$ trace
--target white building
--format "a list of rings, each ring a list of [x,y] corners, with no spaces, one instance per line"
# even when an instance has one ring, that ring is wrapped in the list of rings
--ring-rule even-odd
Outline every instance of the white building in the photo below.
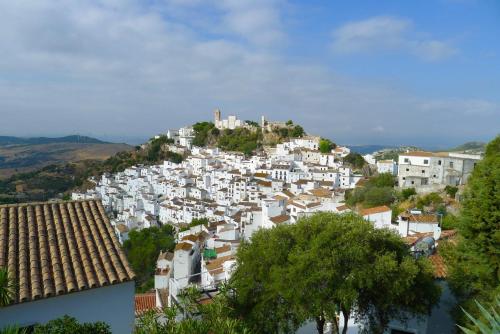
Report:
[[[366,220],[372,222],[375,228],[393,228],[391,223],[392,217],[392,211],[389,207],[385,206],[381,206],[360,210],[360,215]]]
[[[229,115],[227,119],[222,119],[221,116],[221,111],[217,108],[214,112],[214,123],[216,128],[221,130],[225,129],[229,129],[233,130],[237,128],[242,127],[245,125],[244,121],[237,119],[237,117],[233,115]]]
[[[450,152],[439,153],[414,151],[400,154],[398,164],[398,182],[400,187],[409,187],[442,186],[449,185],[456,186],[465,184],[476,164],[482,158],[478,155],[463,154]]]
[[[390,173],[390,174],[396,176],[398,171],[396,162],[392,160],[381,160],[376,162],[377,170],[378,174],[386,173]]]

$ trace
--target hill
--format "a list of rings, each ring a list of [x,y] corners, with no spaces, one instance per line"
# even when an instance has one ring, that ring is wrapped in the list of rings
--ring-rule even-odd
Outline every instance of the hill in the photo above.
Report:
[[[91,137],[75,135],[70,136],[52,138],[48,137],[35,137],[29,138],[6,136],[0,136],[0,146],[11,145],[34,145],[43,144],[64,143],[101,144],[108,143]]]
[[[371,154],[375,152],[380,151],[384,149],[391,149],[395,148],[394,146],[380,145],[347,145],[348,148],[353,152],[355,152],[363,155],[366,154]]]
[[[23,138],[2,136],[0,139],[0,178],[4,178],[20,172],[29,172],[52,164],[74,162],[84,160],[104,160],[120,151],[126,151],[132,149],[130,145],[104,142],[94,138],[79,136],[70,136],[58,138],[49,138],[45,137],[31,138]]]
[[[473,141],[471,142],[467,142],[463,144],[449,150],[449,151],[456,152],[477,153],[484,153],[486,147],[486,143],[482,142]]]

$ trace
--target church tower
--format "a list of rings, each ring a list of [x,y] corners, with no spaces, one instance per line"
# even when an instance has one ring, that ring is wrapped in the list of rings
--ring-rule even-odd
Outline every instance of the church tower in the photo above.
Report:
[[[221,116],[221,112],[220,109],[216,108],[214,111],[214,124],[216,128],[220,129],[222,126]]]
[[[221,113],[220,108],[219,110],[218,108],[214,110],[214,119],[216,124],[221,121]]]

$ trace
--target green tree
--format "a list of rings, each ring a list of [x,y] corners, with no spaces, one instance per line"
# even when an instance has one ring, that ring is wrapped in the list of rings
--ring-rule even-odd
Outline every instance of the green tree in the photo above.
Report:
[[[199,122],[193,125],[193,127],[194,133],[195,131],[195,136],[192,142],[193,145],[202,147],[207,145],[209,137],[211,130],[216,127],[213,123],[209,122]]]
[[[500,135],[487,145],[484,159],[477,164],[468,182],[463,198],[461,216],[458,228],[460,237],[457,246],[449,245],[445,253],[449,268],[449,282],[455,293],[459,298],[460,306],[474,317],[480,317],[480,313],[477,309],[474,300],[478,300],[483,305],[487,307],[493,303],[492,297],[500,293],[500,231],[499,227],[500,217]],[[475,326],[468,318],[464,316],[462,312],[456,312],[457,322],[463,326]]]
[[[358,153],[354,152],[350,152],[345,158],[344,156],[344,163],[346,163],[350,165],[354,168],[357,169],[361,169],[366,163],[366,162],[362,156]]]
[[[395,177],[390,173],[382,173],[378,175],[373,177],[368,180],[368,184],[369,186],[378,187],[394,187],[395,183]]]
[[[447,185],[444,190],[448,195],[449,197],[454,198],[455,198],[455,196],[458,191],[458,187]]]
[[[235,299],[236,309],[243,315],[251,327],[263,333],[280,333],[294,331],[307,320],[315,320],[318,333],[322,333],[326,321],[333,321],[334,333],[339,333],[341,326],[335,322],[336,315],[342,313],[347,320],[351,315],[367,321],[368,330],[372,333],[382,333],[392,318],[403,318],[405,314],[422,314],[428,312],[439,298],[439,288],[433,280],[433,272],[427,259],[413,259],[406,245],[399,236],[387,230],[374,228],[372,224],[353,214],[341,215],[330,213],[320,213],[304,219],[293,225],[282,225],[270,230],[261,230],[252,235],[252,243],[244,243],[237,252],[238,266],[230,282],[236,293]],[[344,333],[348,330],[344,324]]]
[[[175,243],[173,235],[174,231],[170,225],[164,225],[159,228],[157,227],[146,228],[141,230],[132,230],[129,234],[129,239],[122,244],[127,257],[136,275],[136,285],[139,291],[148,290],[152,284],[153,275],[156,265],[156,261],[160,250],[172,251],[175,247]]]
[[[319,149],[321,153],[330,153],[332,149],[336,148],[336,144],[335,144],[328,139],[321,138],[319,144]]]
[[[303,137],[305,134],[305,132],[303,128],[299,125],[295,125],[292,130],[290,134],[290,137],[296,137],[294,138]]]
[[[8,270],[4,267],[0,267],[0,307],[8,305],[14,299],[15,295],[15,284],[11,278],[9,276]]]

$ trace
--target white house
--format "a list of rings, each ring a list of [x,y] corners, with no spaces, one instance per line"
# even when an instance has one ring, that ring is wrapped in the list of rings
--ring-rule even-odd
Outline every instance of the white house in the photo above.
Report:
[[[395,161],[391,160],[381,160],[376,162],[377,170],[379,174],[385,173],[389,173],[392,175],[397,175],[397,165]]]
[[[361,210],[360,215],[366,220],[372,222],[375,228],[391,228],[392,211],[389,207],[385,206],[380,206]]]
[[[399,155],[398,168],[398,183],[400,187],[415,187],[415,188],[435,185],[439,186],[450,185],[455,186],[462,185],[466,183],[476,164],[482,157],[478,155],[464,154],[449,152],[438,152],[440,153],[413,151]]]
[[[435,239],[439,239],[441,233],[440,220],[439,216],[434,214],[427,214],[406,212],[399,215],[398,220],[398,228],[400,236],[406,237],[412,234],[417,233],[434,233]]]

